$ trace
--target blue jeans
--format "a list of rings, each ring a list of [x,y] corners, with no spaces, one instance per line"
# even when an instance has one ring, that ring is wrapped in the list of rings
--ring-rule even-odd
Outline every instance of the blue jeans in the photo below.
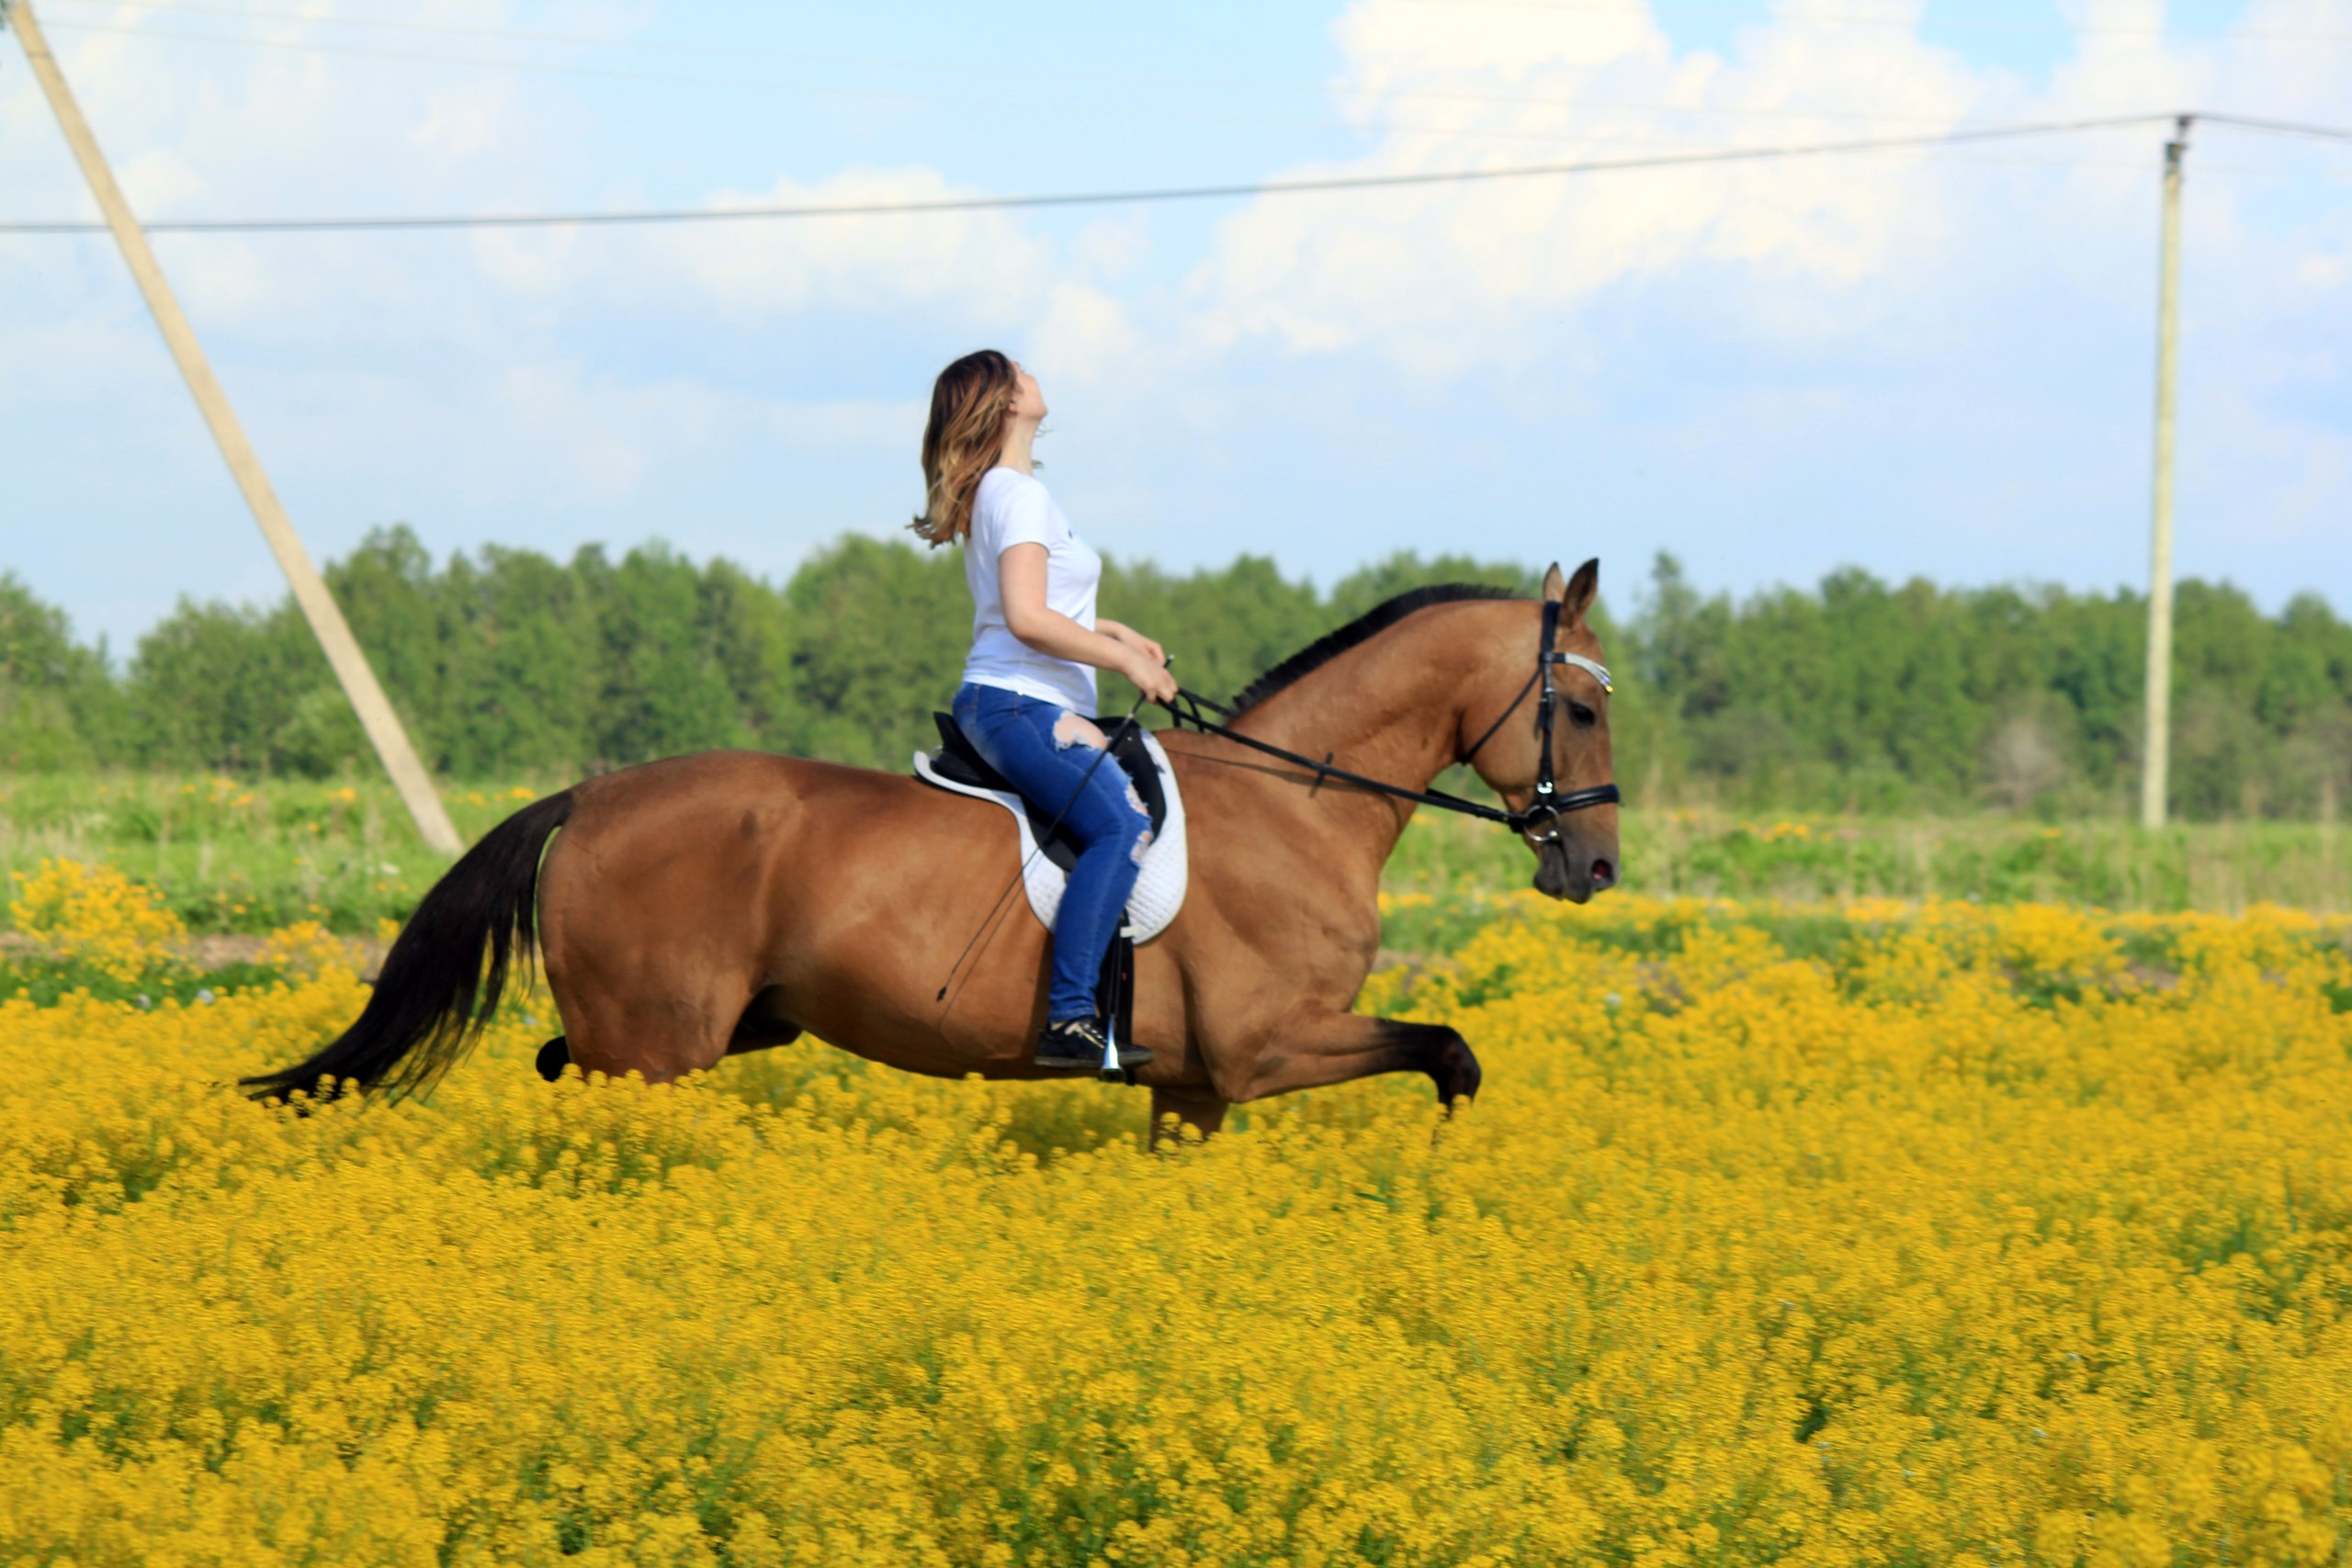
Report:
[[[1054,925],[1048,1021],[1094,1017],[1101,965],[1119,926],[1151,837],[1148,812],[1118,762],[1085,740],[1057,729],[1071,715],[1064,706],[1003,689],[967,683],[959,688],[951,705],[954,718],[984,759],[1049,821],[1057,814],[1082,849],[1069,874]]]

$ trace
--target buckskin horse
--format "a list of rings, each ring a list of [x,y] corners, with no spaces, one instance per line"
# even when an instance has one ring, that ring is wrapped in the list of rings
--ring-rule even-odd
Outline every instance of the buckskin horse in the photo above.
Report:
[[[951,991],[941,987],[1017,855],[1015,826],[996,805],[937,791],[911,777],[778,755],[724,751],[672,758],[592,778],[522,808],[485,836],[428,892],[388,953],[370,1000],[347,1032],[301,1064],[244,1081],[256,1096],[427,1087],[463,1055],[536,941],[564,1035],[548,1045],[587,1071],[663,1081],[808,1032],[875,1061],[939,1077],[1042,1077],[1028,1055],[1044,1013],[1047,931],[1032,918],[997,924]],[[1259,677],[1216,725],[1160,732],[1186,804],[1192,864],[1185,904],[1164,933],[1136,950],[1133,1036],[1154,1054],[1136,1079],[1151,1089],[1154,1130],[1170,1115],[1213,1133],[1232,1103],[1395,1071],[1427,1073],[1442,1105],[1476,1094],[1481,1070],[1466,1041],[1453,1028],[1358,1016],[1350,1010],[1379,949],[1378,875],[1417,804],[1469,811],[1508,826],[1534,852],[1536,890],[1580,903],[1616,880],[1619,851],[1602,649],[1586,616],[1598,590],[1597,560],[1565,580],[1555,564],[1536,602],[1463,586],[1419,589],[1389,601]],[[1505,803],[1502,810],[1429,789],[1444,768],[1466,761]]]

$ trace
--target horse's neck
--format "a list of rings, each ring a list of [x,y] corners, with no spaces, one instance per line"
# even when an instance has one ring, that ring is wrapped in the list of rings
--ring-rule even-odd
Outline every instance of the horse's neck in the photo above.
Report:
[[[1238,727],[1246,733],[1317,760],[1330,751],[1332,765],[1372,778],[1417,790],[1425,788],[1454,760],[1470,661],[1457,639],[1437,638],[1443,615],[1424,612],[1332,660],[1244,716]],[[1339,792],[1376,818],[1382,860],[1393,846],[1410,807],[1390,797],[1343,789]]]

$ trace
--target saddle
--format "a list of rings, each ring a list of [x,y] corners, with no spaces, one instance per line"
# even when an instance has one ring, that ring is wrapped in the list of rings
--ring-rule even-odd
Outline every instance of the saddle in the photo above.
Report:
[[[1131,720],[1094,720],[1110,742],[1110,759],[1121,768],[1148,814],[1153,838],[1122,923],[1106,952],[1097,984],[1097,1009],[1116,1041],[1132,1035],[1136,943],[1155,937],[1174,917],[1182,901],[1186,878],[1185,815],[1171,777],[1161,773],[1166,756],[1147,732]],[[993,801],[1021,818],[1024,842],[1035,842],[1039,853],[1023,859],[1019,877],[1036,919],[1050,931],[1079,848],[1064,825],[1023,797],[981,757],[950,715],[933,715],[942,743],[937,754],[914,754],[915,775],[933,787]],[[1134,1083],[1134,1075],[1106,1061],[1102,1076]]]
[[[1147,809],[1155,839],[1160,835],[1167,817],[1167,802],[1157,765],[1144,740],[1144,729],[1131,720],[1097,718],[1093,721],[1110,741],[1110,759],[1124,771]],[[1021,794],[984,760],[950,714],[935,711],[933,716],[941,739],[941,750],[929,759],[931,769],[944,779],[968,787]],[[1066,823],[1055,823],[1053,810],[1023,798],[1033,835],[1046,860],[1067,874],[1075,863],[1080,850]]]

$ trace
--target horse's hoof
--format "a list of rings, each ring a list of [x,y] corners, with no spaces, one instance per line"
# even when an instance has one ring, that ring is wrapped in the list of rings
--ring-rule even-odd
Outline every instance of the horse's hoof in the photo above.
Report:
[[[560,1078],[564,1067],[571,1060],[566,1038],[560,1035],[542,1045],[537,1055],[536,1063],[537,1072],[545,1081],[553,1082]]]

